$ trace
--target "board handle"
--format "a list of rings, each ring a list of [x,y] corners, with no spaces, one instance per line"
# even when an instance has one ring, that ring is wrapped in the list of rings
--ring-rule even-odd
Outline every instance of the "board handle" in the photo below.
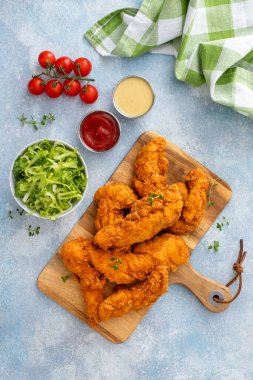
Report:
[[[188,288],[199,300],[207,309],[211,311],[216,313],[221,312],[228,308],[229,304],[222,303],[218,303],[213,300],[214,295],[218,295],[222,299],[227,300],[231,299],[231,294],[230,290],[226,286],[212,280],[206,277],[199,273],[193,268],[189,262],[183,265],[179,266],[176,272],[170,273],[169,281],[170,285],[173,284],[181,284]]]

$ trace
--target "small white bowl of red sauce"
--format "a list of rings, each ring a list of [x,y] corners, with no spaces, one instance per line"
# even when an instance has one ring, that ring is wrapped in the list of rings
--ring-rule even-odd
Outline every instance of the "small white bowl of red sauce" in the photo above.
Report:
[[[120,137],[121,129],[120,124],[117,118],[111,113],[107,111],[101,110],[97,110],[89,113],[84,116],[80,123],[79,130],[79,136],[82,143],[87,149],[93,152],[101,153],[109,150],[113,148],[118,142]]]

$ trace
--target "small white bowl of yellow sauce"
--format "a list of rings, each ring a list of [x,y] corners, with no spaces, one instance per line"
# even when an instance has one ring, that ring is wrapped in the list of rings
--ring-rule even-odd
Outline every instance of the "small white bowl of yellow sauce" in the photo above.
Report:
[[[113,91],[113,102],[114,106],[119,113],[124,116],[128,118],[137,118],[142,116],[149,112],[152,107],[154,103],[155,97],[151,84],[147,80],[142,77],[138,76],[128,76],[122,78],[116,85]]]

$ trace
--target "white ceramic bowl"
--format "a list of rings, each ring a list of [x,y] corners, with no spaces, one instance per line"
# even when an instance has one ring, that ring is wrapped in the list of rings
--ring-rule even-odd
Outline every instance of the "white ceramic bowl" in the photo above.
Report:
[[[17,158],[23,154],[27,149],[29,147],[37,143],[47,140],[50,142],[58,142],[66,146],[69,150],[74,150],[74,147],[67,143],[57,139],[58,140],[46,139],[40,139],[42,140],[37,140],[29,144],[22,149],[17,155],[13,161],[12,165],[11,165],[9,178],[10,186],[11,191],[14,198],[18,205],[28,213],[30,213],[34,216],[42,219],[46,219],[51,220],[48,218],[40,216],[38,212],[35,212],[31,209],[23,202],[21,198],[17,197],[15,194],[15,179],[13,174],[13,170],[14,164]],[[78,155],[83,165],[85,172],[87,180],[87,183],[81,199],[74,202],[73,201],[72,208],[68,210],[57,216],[57,220],[58,219],[69,214],[73,211],[79,206],[82,201],[87,190],[88,184],[88,173],[86,164],[79,152],[77,152]]]
[[[140,118],[148,113],[152,108],[155,102],[155,94],[153,88],[151,84],[148,80],[143,77],[134,75],[130,75],[122,78],[117,82],[113,90],[112,96],[113,100],[113,104],[116,110],[123,116],[130,119],[136,119]],[[130,78],[137,78],[142,80],[147,83],[151,90],[153,95],[153,101],[149,109],[144,112],[143,114],[136,116],[131,116],[124,113],[117,104],[115,99],[115,95],[117,87],[125,80]]]

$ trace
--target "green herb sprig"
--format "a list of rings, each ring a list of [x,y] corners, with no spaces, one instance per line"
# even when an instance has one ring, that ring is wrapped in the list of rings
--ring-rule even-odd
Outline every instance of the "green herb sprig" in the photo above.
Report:
[[[211,199],[212,193],[217,185],[218,185],[218,184],[217,180],[220,178],[216,178],[216,180],[212,182],[210,189],[207,194],[208,199],[207,206],[208,208],[215,205],[215,202]]]
[[[165,197],[161,194],[157,194],[159,195],[150,192],[148,197],[147,199],[151,206],[152,206],[153,202],[153,200],[157,198],[162,199]]]
[[[25,117],[24,113],[19,117],[16,118],[21,122],[21,123],[23,127],[26,123],[27,124],[33,125],[34,129],[37,130],[38,130],[40,125],[44,126],[49,121],[51,122],[55,120],[55,116],[50,113],[48,114],[43,115],[42,119],[40,121],[36,121],[34,117],[32,115],[30,120],[26,117]]]
[[[229,220],[225,217],[223,215],[223,217],[221,222],[217,222],[216,227],[218,229],[221,231],[222,231],[224,226],[228,226],[229,224]]]
[[[24,209],[21,209],[17,208],[16,210],[19,215],[22,216],[24,213],[25,212]]]
[[[217,253],[219,249],[220,245],[219,241],[216,241],[216,239],[213,243],[208,246],[208,249],[211,250],[212,250]]]
[[[61,278],[64,283],[70,278],[71,278],[72,275],[70,274],[65,275],[67,276],[61,276]]]
[[[34,236],[39,234],[40,232],[40,226],[38,226],[33,228],[30,224],[27,230],[28,230],[29,237],[30,236]]]
[[[20,216],[24,215],[24,212],[26,212],[22,209],[17,208],[16,211]],[[11,210],[9,210],[8,213],[9,218],[12,219],[14,218],[13,211]]]
[[[110,258],[110,260],[114,262],[112,266],[112,267],[114,270],[118,270],[120,268],[118,267],[120,263],[121,265],[122,263],[122,262],[120,258],[118,257],[116,258]]]

